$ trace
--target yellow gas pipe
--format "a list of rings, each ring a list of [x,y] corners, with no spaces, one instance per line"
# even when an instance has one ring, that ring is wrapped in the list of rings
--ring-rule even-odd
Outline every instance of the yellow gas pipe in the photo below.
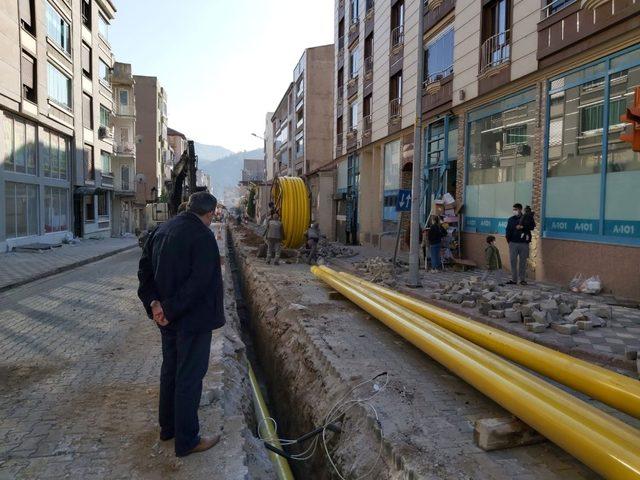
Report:
[[[610,479],[640,479],[640,433],[622,422],[602,412],[493,354],[406,309],[362,288],[349,283],[329,269],[314,267],[312,272],[335,289],[446,367],[596,471]]]
[[[306,186],[301,178],[297,177],[284,177],[275,178],[272,188],[272,197],[275,205],[280,214],[284,231],[283,246],[286,248],[297,248],[302,245],[304,234],[309,226],[310,218],[310,211],[309,200]]]
[[[338,272],[341,276],[366,288],[420,315],[442,327],[470,341],[491,351],[596,399],[630,415],[640,418],[640,381],[529,341],[497,329],[461,317],[453,313],[384,287],[365,281],[345,272]]]

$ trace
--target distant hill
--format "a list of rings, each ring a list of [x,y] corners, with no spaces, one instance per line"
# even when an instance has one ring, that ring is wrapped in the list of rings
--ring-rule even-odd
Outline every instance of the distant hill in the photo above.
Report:
[[[211,178],[213,193],[217,198],[222,198],[225,188],[236,186],[241,178],[244,159],[258,159],[263,158],[263,150],[259,149],[234,153],[212,161],[205,160],[198,150],[196,145],[196,151],[199,158],[199,168],[205,171]]]
[[[196,153],[200,160],[214,161],[220,158],[225,157],[234,153],[234,152],[223,147],[214,145],[210,145],[202,144],[195,142],[195,147]]]

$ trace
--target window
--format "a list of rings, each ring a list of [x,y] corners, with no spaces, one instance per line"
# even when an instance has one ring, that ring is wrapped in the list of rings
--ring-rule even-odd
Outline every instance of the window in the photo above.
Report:
[[[98,15],[99,33],[102,38],[106,41],[108,42],[109,40],[109,24],[102,14],[100,12]]]
[[[467,184],[465,188],[465,204],[467,211],[466,230],[488,233],[503,233],[514,203],[518,202],[529,206],[532,201],[534,158],[532,150],[536,131],[536,115],[535,90],[530,89],[474,110],[469,115],[469,138],[467,156]]]
[[[121,176],[122,190],[125,191],[129,191],[130,189],[130,169],[128,165],[122,165],[121,168]]]
[[[302,108],[296,112],[296,128],[297,128],[301,127],[304,123],[304,109]]]
[[[567,6],[575,2],[577,0],[546,0],[546,16],[551,15],[563,9]]]
[[[482,27],[481,66],[481,72],[488,68],[496,66],[510,59],[510,20],[511,16],[510,7],[510,0],[494,0],[489,2],[483,7],[482,16]]]
[[[107,193],[102,193],[97,195],[98,205],[98,217],[109,217],[109,197]]]
[[[372,94],[369,94],[364,98],[363,103],[363,117],[368,117],[372,112]]]
[[[300,78],[296,85],[296,96],[299,97],[304,93],[304,78]]]
[[[70,30],[69,24],[51,4],[47,2],[46,20],[47,22],[47,36],[64,51],[69,54],[71,53]]]
[[[62,180],[68,179],[68,173],[70,162],[70,140],[66,137],[61,136],[49,131],[44,131],[40,140],[40,160],[42,167],[42,173],[45,177]]]
[[[357,0],[350,0],[350,13],[351,23],[354,24],[358,22],[359,16],[359,1]]]
[[[402,71],[401,71],[391,77],[389,85],[390,91],[390,100],[398,100],[401,104],[402,94]]]
[[[338,71],[337,85],[338,91],[338,98],[342,98],[344,94],[344,70],[342,66]]]
[[[83,126],[88,129],[93,129],[93,104],[91,96],[90,96],[83,92]]]
[[[436,198],[441,198],[444,193],[449,193],[455,196],[456,192],[457,157],[457,146],[458,140],[457,121],[456,117],[449,116],[427,125],[425,139],[425,159],[423,171],[425,179],[427,179],[425,193],[427,200],[422,211],[422,222],[426,221],[430,208]]]
[[[91,30],[91,23],[92,19],[91,10],[91,1],[93,0],[82,0],[82,22],[84,26],[90,30]]]
[[[48,86],[48,93],[49,99],[53,101],[57,104],[66,107],[67,109],[71,109],[71,80],[57,68],[50,63],[48,65],[48,76],[47,80]]]
[[[360,68],[360,52],[356,49],[350,53],[349,60],[349,64],[350,78],[357,78]]]
[[[640,154],[631,150],[630,145],[619,139],[624,126],[620,119],[626,108],[633,104],[634,89],[640,85],[640,48],[611,58],[610,67],[615,73],[600,69],[596,71],[591,66],[552,80],[548,97],[550,116],[547,138],[548,153],[546,178],[544,232],[551,236],[568,236],[589,239],[599,238],[621,242],[640,239]],[[609,98],[605,98],[605,88],[608,84]],[[603,76],[593,81],[593,73]],[[575,86],[563,87],[573,81]],[[592,77],[586,82],[590,72]]]
[[[119,91],[119,97],[120,105],[125,107],[128,106],[129,102],[129,94],[128,90],[123,89]]]
[[[94,156],[93,147],[85,144],[84,149],[84,159],[85,179],[89,181],[95,181],[95,163]]]
[[[83,72],[87,77],[91,78],[92,72],[92,52],[90,47],[83,42],[82,45],[82,66]]]
[[[296,140],[295,148],[296,156],[299,157],[303,155],[304,153],[304,137],[301,135],[299,135]]]
[[[38,187],[35,185],[11,182],[5,182],[5,212],[6,238],[13,238],[24,237],[38,234]]]
[[[425,52],[425,80],[429,83],[434,82],[445,77],[453,73],[453,58],[454,36],[453,28],[449,28],[428,43]]]
[[[357,101],[352,103],[349,106],[349,130],[355,130],[357,129],[358,119],[358,103]]]
[[[391,9],[391,43],[392,47],[398,47],[404,43],[404,1],[398,1]]]
[[[365,69],[370,70],[373,64],[372,62],[373,56],[373,31],[365,38],[364,47]]]
[[[89,223],[95,221],[95,201],[93,195],[89,195],[84,197],[84,204],[85,222]]]
[[[101,151],[101,155],[102,173],[104,174],[108,174],[112,173],[111,162],[111,157],[109,153],[107,152]]]
[[[108,65],[101,59],[99,61],[99,80],[108,84],[110,83],[110,69]]]
[[[344,19],[341,19],[338,26],[338,49],[341,50],[344,46],[344,31],[345,33],[344,24]]]
[[[4,143],[5,147],[4,168],[5,171],[32,175],[36,175],[37,171],[36,164],[36,129],[35,125],[23,121],[17,117],[12,117],[7,115],[3,118],[4,130]]]
[[[109,127],[110,121],[111,113],[105,106],[101,105],[100,106],[100,126],[107,128]]]
[[[59,232],[68,230],[69,226],[68,221],[68,211],[69,207],[68,202],[68,190],[63,188],[45,187],[45,194],[44,217],[45,225],[44,227],[45,233]]]
[[[34,9],[33,0],[20,0],[19,2],[20,16],[21,24],[24,29],[35,35]]]
[[[342,143],[343,127],[343,117],[341,116],[337,118],[336,129],[337,139],[338,143]]]

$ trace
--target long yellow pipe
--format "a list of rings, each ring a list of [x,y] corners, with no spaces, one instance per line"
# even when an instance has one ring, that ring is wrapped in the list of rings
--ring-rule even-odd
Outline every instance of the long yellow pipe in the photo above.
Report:
[[[502,331],[459,316],[453,313],[384,287],[365,281],[345,272],[339,272],[340,275],[369,289],[478,345],[544,375],[628,414],[640,418],[640,381],[617,373],[585,361],[540,345]]]
[[[265,402],[253,370],[250,364],[248,366],[250,383],[253,390],[255,411],[260,424],[264,425],[269,435],[268,441],[273,445],[282,450],[282,446],[278,439],[277,435],[268,419],[270,415]],[[272,451],[269,451],[269,456],[276,470],[278,480],[294,480],[294,476],[286,459]]]
[[[429,355],[564,449],[607,478],[616,479],[640,479],[640,434],[635,430],[523,370],[442,328],[430,323],[407,309],[391,303],[374,294],[366,295],[363,289],[348,284],[342,279],[314,266],[312,271],[317,276]]]

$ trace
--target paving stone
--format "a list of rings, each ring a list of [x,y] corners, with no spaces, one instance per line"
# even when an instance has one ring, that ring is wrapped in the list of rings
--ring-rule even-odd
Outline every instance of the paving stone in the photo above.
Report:
[[[545,325],[548,323],[547,318],[547,312],[542,311],[538,310],[533,310],[531,316],[534,322],[536,323],[545,324]]]
[[[582,309],[575,309],[574,311],[564,317],[569,323],[575,323],[582,320],[587,320],[587,318],[585,314],[586,310]]]
[[[512,308],[504,310],[504,315],[506,319],[508,323],[521,323],[522,321],[522,315],[520,311]]]
[[[580,330],[589,330],[593,328],[593,322],[592,322],[588,320],[578,320],[575,324],[577,325]]]
[[[487,313],[489,317],[498,319],[499,318],[504,318],[505,314],[505,311],[503,310],[491,310]]]
[[[576,325],[571,323],[564,324],[554,323],[553,325],[552,323],[552,328],[556,331],[561,334],[568,335],[572,335],[577,333],[579,329],[580,328]]]
[[[486,451],[490,451],[538,443],[542,442],[546,440],[543,436],[521,421],[513,417],[507,417],[505,418],[489,418],[478,420],[475,425],[474,434],[474,440],[479,447]]]
[[[526,324],[526,329],[534,333],[541,333],[545,331],[547,327],[548,326],[544,323],[533,322]]]
[[[461,306],[464,308],[475,308],[476,304],[475,300],[466,300],[462,302]]]
[[[612,317],[612,308],[609,306],[598,306],[596,307],[592,307],[591,309],[595,315],[596,315],[601,318],[607,319],[611,319]]]

